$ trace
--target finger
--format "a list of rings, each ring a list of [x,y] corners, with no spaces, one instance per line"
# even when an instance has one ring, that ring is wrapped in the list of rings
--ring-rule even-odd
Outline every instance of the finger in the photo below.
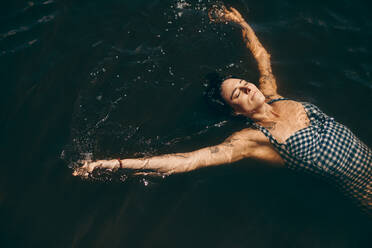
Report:
[[[104,167],[101,165],[103,164],[99,162],[95,162],[93,163],[87,164],[86,167],[85,167],[88,172],[91,173],[98,167],[98,168],[100,167]]]
[[[114,172],[118,170],[118,168],[110,167],[111,168],[106,168],[106,170],[110,172]]]
[[[75,170],[73,173],[73,176],[79,176],[83,178],[87,178],[89,175],[89,173],[84,170],[77,170],[79,169]]]
[[[136,172],[132,174],[134,175],[132,176],[161,176],[162,174],[163,173],[155,172]]]

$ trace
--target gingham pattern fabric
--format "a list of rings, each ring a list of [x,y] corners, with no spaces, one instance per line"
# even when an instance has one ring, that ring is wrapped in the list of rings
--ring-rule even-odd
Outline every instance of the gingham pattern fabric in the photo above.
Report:
[[[279,143],[271,134],[267,129],[254,122],[253,127],[262,131],[279,153],[289,168],[317,175],[332,181],[345,193],[357,202],[368,214],[372,215],[372,151],[362,142],[346,127],[325,114],[314,105],[309,103],[302,103],[310,121],[309,126],[296,132],[283,143]],[[277,101],[290,100],[286,98],[270,100],[269,104]]]

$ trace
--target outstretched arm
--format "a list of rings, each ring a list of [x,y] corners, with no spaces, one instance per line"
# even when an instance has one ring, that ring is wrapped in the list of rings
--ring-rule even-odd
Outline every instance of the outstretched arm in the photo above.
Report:
[[[229,11],[226,7],[222,6],[222,9],[213,9],[209,12],[209,16],[211,20],[217,22],[224,21],[233,22],[237,24],[241,27],[244,41],[256,60],[258,64],[258,68],[260,73],[259,86],[260,91],[267,97],[270,98],[277,97],[277,86],[275,78],[272,72],[271,64],[270,59],[270,55],[261,44],[252,28],[250,26],[236,9],[231,7]]]
[[[87,162],[81,167],[75,170],[72,175],[86,177],[95,169],[100,168],[112,170],[123,168],[138,170],[153,171],[169,174],[186,172],[205,167],[231,163],[248,157],[262,156],[267,159],[274,156],[265,153],[265,147],[259,144],[260,142],[255,141],[260,134],[257,130],[245,129],[235,133],[219,145],[203,148],[192,152],[184,153],[177,153],[144,158],[130,159],[99,160],[94,162]],[[263,149],[256,149],[259,147]]]

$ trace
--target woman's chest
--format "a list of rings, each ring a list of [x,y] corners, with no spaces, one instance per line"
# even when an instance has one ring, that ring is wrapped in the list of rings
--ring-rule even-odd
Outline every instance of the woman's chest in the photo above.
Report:
[[[264,125],[264,126],[279,143],[285,143],[287,139],[293,135],[300,130],[305,128],[309,126],[310,121],[304,108],[300,103],[295,102],[288,104],[288,103],[282,106],[277,106],[276,109],[279,115],[279,118],[271,123]]]

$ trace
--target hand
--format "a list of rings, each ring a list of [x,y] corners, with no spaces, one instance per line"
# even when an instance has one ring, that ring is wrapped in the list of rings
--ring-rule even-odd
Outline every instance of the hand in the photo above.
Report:
[[[81,161],[82,164],[83,162],[83,166],[80,167],[75,169],[73,173],[74,176],[78,176],[86,178],[95,170],[93,169],[99,168],[108,169],[106,170],[113,171],[111,170],[120,168],[120,164],[118,160],[98,160],[93,162],[91,161]]]
[[[235,8],[231,7],[228,9],[223,5],[221,6],[213,6],[208,12],[209,19],[213,22],[229,22],[240,23],[245,22],[244,18],[241,15]]]

